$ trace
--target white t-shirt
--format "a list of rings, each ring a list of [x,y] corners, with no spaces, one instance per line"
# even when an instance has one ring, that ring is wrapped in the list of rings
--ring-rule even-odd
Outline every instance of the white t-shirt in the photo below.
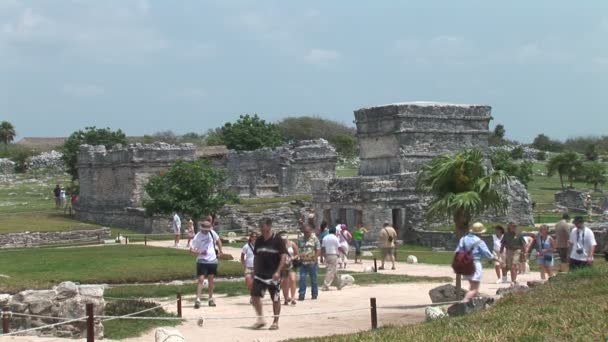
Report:
[[[173,230],[175,233],[179,233],[181,230],[181,220],[180,218],[176,213],[173,218],[172,226]]]
[[[207,250],[207,255],[197,255],[197,263],[217,264],[217,256],[215,252],[215,243],[220,237],[212,230],[208,233],[198,232],[194,237],[191,243],[191,249],[200,252]]]
[[[336,231],[336,236],[340,236],[342,228],[341,229],[341,224],[339,224],[335,227]]]
[[[245,260],[245,267],[249,268],[253,268],[254,266],[254,258],[253,247],[254,246],[249,243],[247,243],[243,246],[242,251],[243,256],[244,254]]]
[[[570,258],[581,261],[586,261],[589,256],[590,256],[592,247],[597,245],[594,234],[589,228],[585,227],[579,230],[579,229],[575,227],[570,234],[570,242],[572,245],[571,251]],[[583,253],[581,254],[577,253],[577,249],[582,249]]]
[[[500,253],[500,249],[501,249],[502,242],[501,238],[498,238],[497,235],[494,234],[492,235],[493,239],[493,251],[497,253]]]
[[[329,234],[323,238],[323,246],[325,249],[325,253],[328,255],[335,255],[339,254],[338,247],[340,247],[340,242],[337,236],[333,234]]]

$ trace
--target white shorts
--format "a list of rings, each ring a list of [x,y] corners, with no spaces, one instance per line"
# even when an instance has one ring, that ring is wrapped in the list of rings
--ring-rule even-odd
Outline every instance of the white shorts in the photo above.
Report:
[[[471,275],[467,276],[463,276],[463,278],[464,280],[480,282],[482,277],[482,265],[481,261],[476,261],[478,260],[474,261],[475,268],[475,272]]]

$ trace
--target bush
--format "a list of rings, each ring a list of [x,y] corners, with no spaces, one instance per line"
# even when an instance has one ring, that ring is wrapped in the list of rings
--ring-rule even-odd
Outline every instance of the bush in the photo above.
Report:
[[[107,149],[117,144],[126,144],[127,140],[125,135],[121,130],[113,131],[109,128],[99,129],[95,127],[86,127],[84,131],[82,129],[71,134],[65,142],[63,148],[63,156],[62,158],[66,166],[67,173],[71,175],[73,179],[78,179],[77,166],[77,158],[80,145],[84,144],[95,145],[104,145]]]
[[[222,139],[228,148],[241,151],[249,151],[267,147],[275,147],[280,145],[284,142],[280,131],[275,124],[269,123],[262,119],[257,114],[251,115],[241,115],[239,119],[234,123],[226,123],[222,128]]]
[[[518,147],[513,148],[510,153],[512,158],[515,159],[522,159],[524,155],[524,151],[522,147],[520,146],[516,146]]]
[[[536,159],[539,161],[545,161],[547,158],[547,153],[544,151],[538,151],[536,155]]]

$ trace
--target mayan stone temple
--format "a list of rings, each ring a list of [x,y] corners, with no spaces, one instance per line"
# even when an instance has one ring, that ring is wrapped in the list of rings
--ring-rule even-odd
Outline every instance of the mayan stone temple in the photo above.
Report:
[[[449,241],[431,242],[435,235],[424,233],[430,228],[424,217],[424,206],[426,199],[415,192],[416,176],[422,165],[438,155],[468,148],[478,148],[487,154],[491,107],[483,105],[467,105],[426,102],[410,102],[358,109],[354,112],[361,159],[357,177],[313,180],[313,206],[316,212],[318,221],[334,222],[339,221],[352,226],[359,222],[370,228],[370,234],[366,234],[366,240],[375,241],[384,221],[391,222],[398,230],[401,239],[428,245],[450,245]],[[502,218],[489,212],[485,216],[498,222],[512,220],[521,224],[533,224],[531,201],[525,188],[518,182],[512,182],[505,191],[508,195],[509,208]],[[449,234],[436,234],[437,239],[452,239]]]

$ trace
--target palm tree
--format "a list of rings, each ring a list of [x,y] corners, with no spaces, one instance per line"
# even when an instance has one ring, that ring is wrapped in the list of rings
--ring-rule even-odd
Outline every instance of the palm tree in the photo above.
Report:
[[[574,179],[582,173],[583,169],[583,165],[582,161],[579,156],[576,152],[569,151],[567,152],[561,153],[551,158],[547,164],[547,168],[548,172],[547,176],[552,177],[556,173],[558,173],[562,190],[565,190],[563,179],[564,176],[567,176],[569,182],[569,186],[573,189],[573,183]]]
[[[489,208],[503,213],[507,207],[507,199],[500,193],[508,184],[510,177],[503,171],[493,171],[489,172],[486,166],[483,154],[478,150],[473,149],[462,151],[452,155],[443,155],[436,157],[421,169],[417,181],[417,191],[433,196],[426,213],[427,219],[431,220],[452,219],[455,224],[455,233],[458,238],[462,237],[466,232],[474,215],[481,214]],[[457,275],[456,286],[460,289],[461,276]]]
[[[5,145],[6,146],[13,141],[16,135],[16,132],[14,127],[10,122],[6,121],[2,121],[0,124],[0,141],[2,141]]]
[[[597,192],[598,190],[598,185],[602,185],[608,182],[608,177],[606,174],[607,169],[605,165],[597,161],[593,161],[585,164],[584,170],[584,174],[586,183],[594,186],[594,191]]]

